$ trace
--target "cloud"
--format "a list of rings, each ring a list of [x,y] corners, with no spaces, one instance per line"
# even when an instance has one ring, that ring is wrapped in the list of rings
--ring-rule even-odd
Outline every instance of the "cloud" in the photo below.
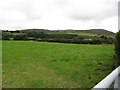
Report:
[[[69,0],[55,0],[55,4],[56,4],[61,7],[64,7],[69,4]]]
[[[71,2],[67,8],[66,10],[67,12],[67,16],[71,18],[72,19],[78,20],[82,20],[84,21],[93,19],[95,20],[99,20],[115,16],[117,16],[117,7],[118,9],[117,5],[117,1],[113,0],[70,0]]]
[[[14,20],[15,18],[15,21],[17,17],[18,18],[22,19],[22,17],[25,19],[24,20],[26,19],[31,20],[41,18],[43,14],[45,9],[43,8],[45,7],[43,3],[42,5],[43,2],[40,2],[44,0],[34,0],[36,1],[32,0],[8,0],[10,1],[6,0],[2,0],[0,4],[0,6],[2,10],[4,13],[0,13],[2,14],[0,15],[4,14],[6,17],[6,19],[9,17]],[[20,16],[19,15],[22,15],[20,14],[24,14],[24,17],[23,16]],[[27,17],[25,18],[24,18],[25,16]],[[18,12],[19,14],[18,16]],[[12,16],[9,16],[10,15]]]
[[[0,29],[17,29],[32,28],[36,28],[55,29],[84,29],[99,28],[108,29],[112,31],[116,31],[117,21],[116,23],[117,13],[117,5],[118,0],[0,0]]]
[[[111,17],[109,18],[108,18],[102,21],[100,26],[106,29],[107,30],[114,31],[112,32],[117,32],[118,30],[118,17]]]

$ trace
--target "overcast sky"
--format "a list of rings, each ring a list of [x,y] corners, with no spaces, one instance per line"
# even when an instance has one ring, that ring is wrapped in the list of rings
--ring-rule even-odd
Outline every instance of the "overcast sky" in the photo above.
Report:
[[[0,0],[0,29],[7,29],[11,30],[20,29],[34,28],[45,29],[50,29],[54,30],[59,29],[79,29],[77,30],[86,29],[94,29],[96,28],[101,29],[105,29],[110,31],[117,32],[118,30],[118,1],[120,0]]]

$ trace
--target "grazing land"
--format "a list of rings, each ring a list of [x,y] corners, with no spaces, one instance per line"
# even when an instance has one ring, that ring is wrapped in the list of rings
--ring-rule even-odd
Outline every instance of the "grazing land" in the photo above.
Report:
[[[91,88],[100,81],[113,70],[111,69],[113,62],[114,49],[114,45],[102,45],[104,44],[98,45],[93,45],[75,44],[71,44],[51,43],[46,42],[26,41],[3,41],[3,57],[2,55],[3,61],[2,60],[3,65],[3,69],[2,74],[3,74],[3,78],[2,85],[3,83],[3,88],[73,88],[71,87],[80,88]]]

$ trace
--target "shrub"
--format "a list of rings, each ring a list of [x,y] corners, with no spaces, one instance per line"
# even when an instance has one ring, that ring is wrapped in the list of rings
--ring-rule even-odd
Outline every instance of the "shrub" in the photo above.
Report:
[[[9,32],[4,32],[3,30],[2,35],[2,40],[10,40],[10,39],[12,36],[13,35]]]
[[[27,34],[23,33],[21,33],[13,36],[13,40],[27,40],[28,36],[27,38]]]
[[[115,39],[116,37],[115,42],[115,50],[116,58],[115,56],[116,60],[116,66],[119,66],[120,64],[120,31],[116,33],[116,35]]]

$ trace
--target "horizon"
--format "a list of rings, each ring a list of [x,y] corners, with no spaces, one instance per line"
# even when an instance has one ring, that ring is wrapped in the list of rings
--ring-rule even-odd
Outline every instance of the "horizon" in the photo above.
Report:
[[[48,29],[44,29],[40,28],[42,29],[38,28],[30,28],[32,29],[28,28],[30,29],[21,29],[17,30],[19,29],[13,30],[3,30],[4,31],[16,31],[29,30],[42,30],[55,31],[62,31],[73,30],[78,31],[76,30],[81,31],[96,30],[103,30],[114,33],[118,33],[116,32],[111,31],[104,29],[85,29],[87,30],[83,29],[85,30],[75,29],[66,29],[54,30]],[[1,32],[2,30],[2,29],[0,29]]]

